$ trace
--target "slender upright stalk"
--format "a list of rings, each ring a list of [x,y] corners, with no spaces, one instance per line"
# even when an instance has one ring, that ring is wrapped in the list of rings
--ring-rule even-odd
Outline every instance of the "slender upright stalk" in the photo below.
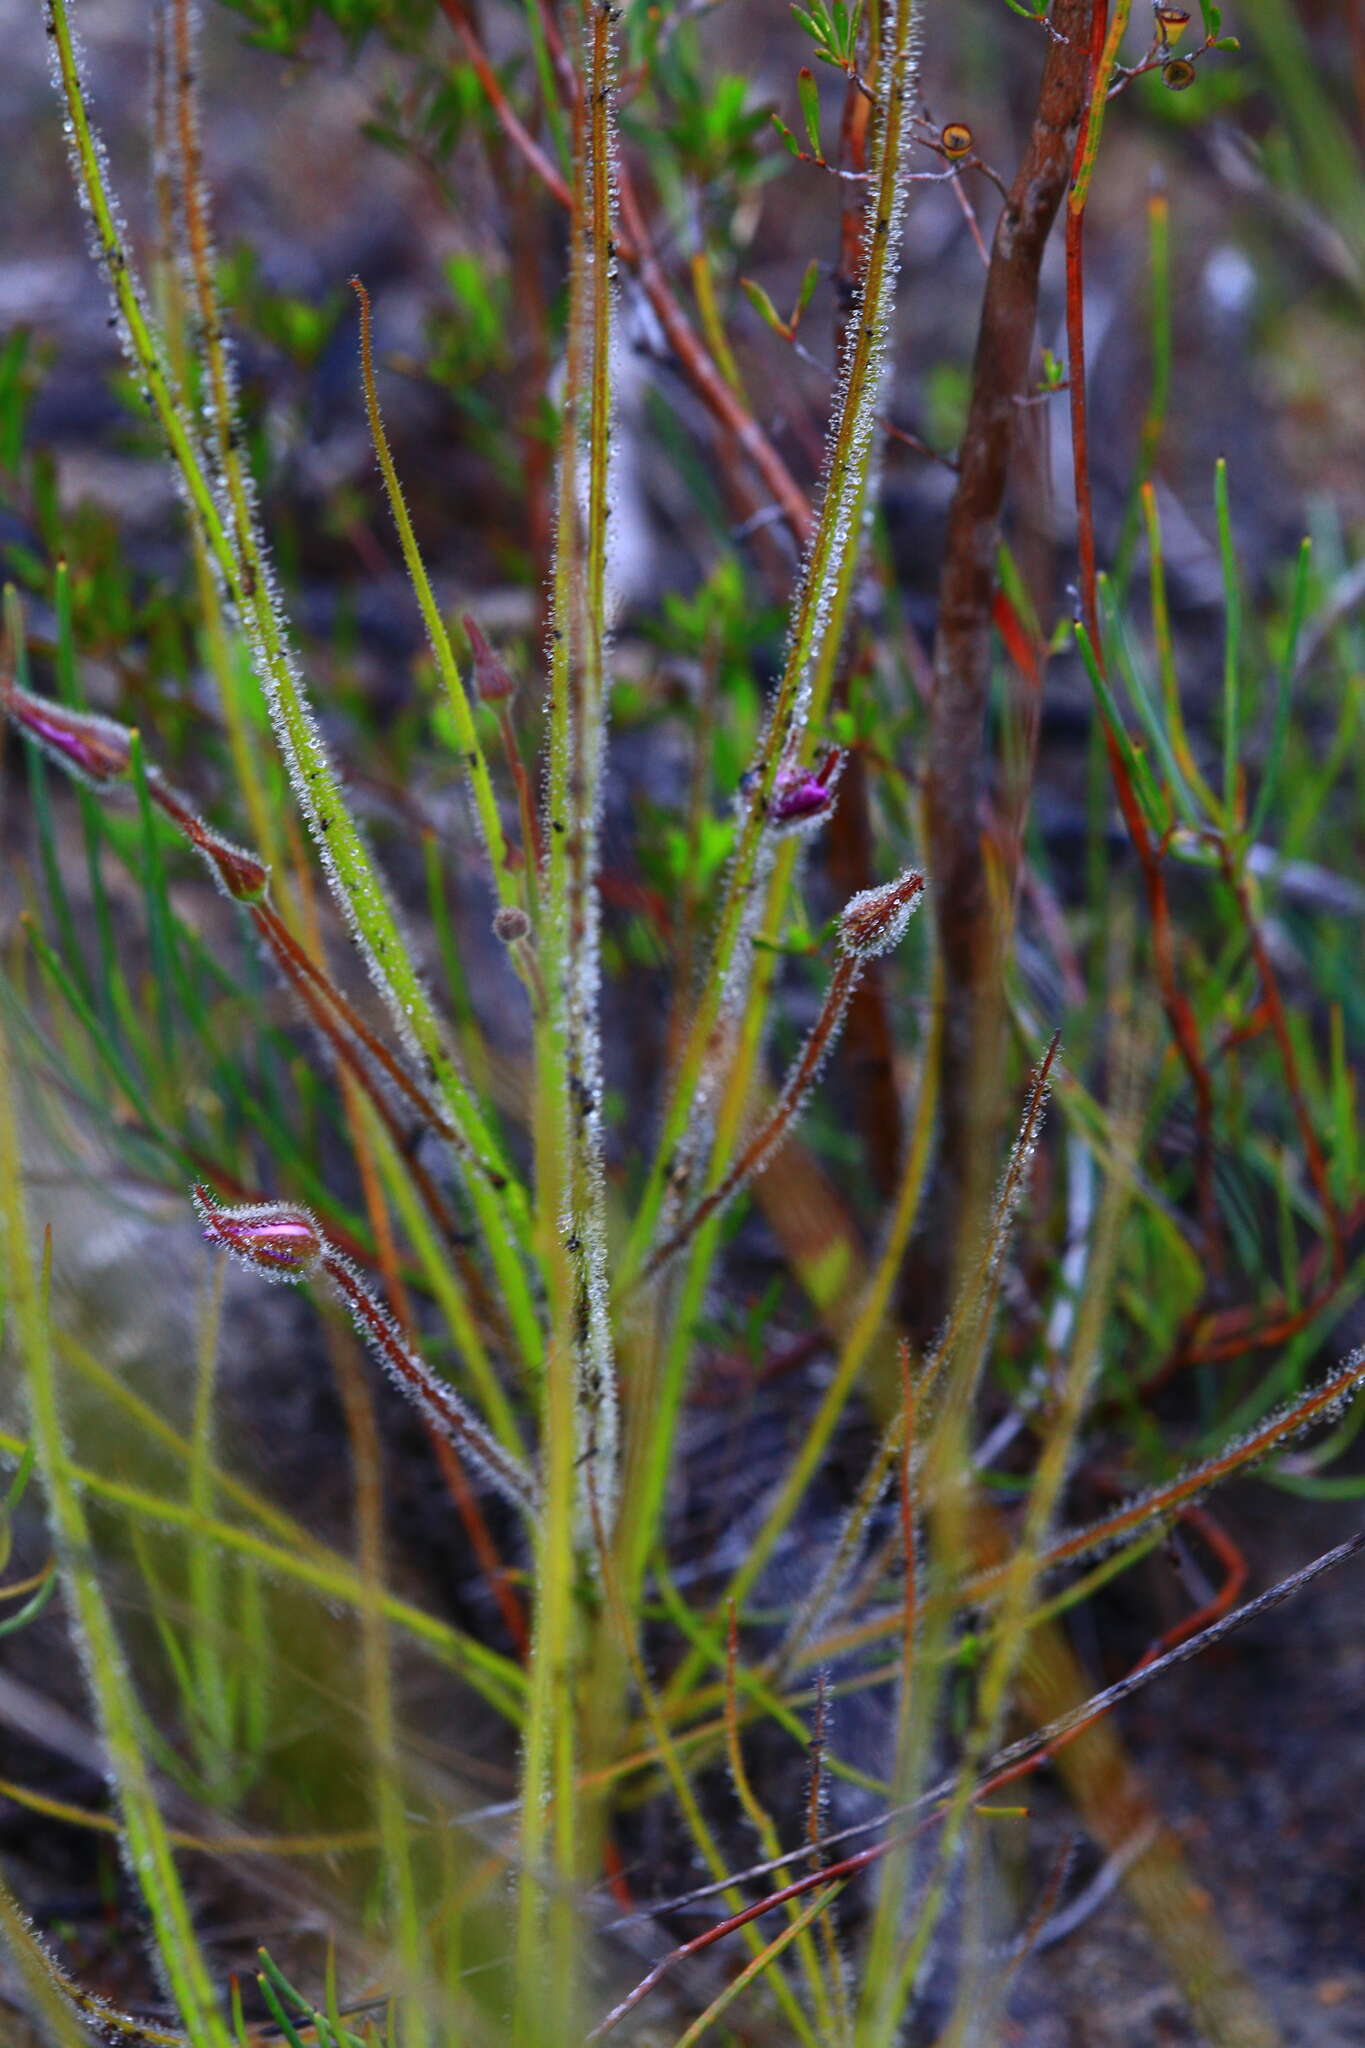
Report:
[[[117,319],[149,405],[165,434],[211,561],[248,638],[298,803],[313,835],[327,878],[400,1034],[443,1099],[482,1235],[526,1357],[539,1354],[539,1325],[523,1255],[529,1247],[529,1210],[524,1190],[498,1146],[456,1063],[361,834],[354,823],[297,670],[257,526],[234,430],[230,384],[212,281],[203,202],[187,207],[190,247],[223,476],[222,487],[207,467],[160,340],[148,318],[107,180],[104,155],[91,127],[65,0],[48,0],[48,14],[76,174],[114,297]],[[189,123],[182,117],[182,147]]]
[[[610,1321],[602,1144],[599,979],[598,833],[608,700],[607,548],[613,276],[613,11],[587,0],[582,8],[581,76],[574,111],[569,320],[561,419],[550,669],[549,757],[544,838],[546,862],[537,935],[542,1000],[537,1004],[535,1141],[537,1226],[551,1322],[542,1400],[543,1510],[536,1531],[536,1598],[523,1761],[515,2037],[538,2041],[547,2026],[542,1994],[547,1958],[558,1990],[557,2026],[576,2009],[577,1945],[572,1888],[586,1877],[594,1833],[581,1811],[578,1772],[583,1726],[586,1640],[582,1602],[591,1573],[592,1526],[610,1528],[615,1513],[617,1446],[615,1367]]]

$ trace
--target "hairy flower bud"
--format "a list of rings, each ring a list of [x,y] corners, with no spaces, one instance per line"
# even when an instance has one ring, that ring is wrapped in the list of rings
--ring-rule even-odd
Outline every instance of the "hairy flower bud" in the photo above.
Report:
[[[256,856],[239,847],[211,828],[202,825],[196,820],[190,834],[194,844],[210,863],[216,878],[227,895],[235,901],[249,904],[263,901],[268,889],[269,869]]]
[[[890,951],[903,936],[924,889],[924,876],[917,871],[908,870],[893,882],[863,891],[849,900],[839,920],[839,940],[844,953],[858,957],[869,958]]]
[[[462,617],[462,623],[469,640],[473,662],[474,679],[481,698],[487,702],[497,702],[511,698],[515,692],[515,685],[506,667],[491,647],[486,637],[472,615],[465,613]]]
[[[769,797],[767,813],[769,824],[779,829],[802,830],[823,818],[832,808],[835,787],[845,759],[844,751],[831,749],[817,770],[786,765],[777,771]],[[750,779],[746,777],[741,787],[748,786]]]
[[[831,807],[832,792],[811,772],[784,770],[777,775],[769,805],[770,822],[778,825],[805,823],[821,815]]]
[[[131,763],[130,735],[126,728],[99,715],[74,711],[50,699],[31,694],[8,681],[0,680],[0,699],[13,723],[58,761],[95,788],[104,789],[128,779]]]
[[[193,1202],[203,1223],[207,1241],[232,1253],[253,1271],[267,1278],[290,1281],[309,1278],[318,1270],[325,1245],[317,1224],[307,1211],[292,1205],[267,1203],[225,1207],[218,1203],[211,1189],[201,1183],[192,1189]]]
[[[499,908],[493,919],[493,930],[496,937],[506,944],[513,945],[528,938],[531,929],[530,920],[525,911],[514,905],[506,905]]]

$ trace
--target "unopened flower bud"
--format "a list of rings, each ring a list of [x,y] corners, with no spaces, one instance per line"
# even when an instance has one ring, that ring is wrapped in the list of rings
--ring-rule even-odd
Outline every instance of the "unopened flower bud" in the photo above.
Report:
[[[462,617],[462,623],[469,640],[472,656],[475,683],[482,699],[487,702],[497,702],[511,698],[515,692],[515,685],[506,667],[491,647],[486,637],[472,615],[465,613]]]
[[[31,694],[8,682],[0,682],[0,699],[13,722],[59,762],[99,790],[128,779],[132,756],[128,729],[99,715],[74,711],[50,699]]]
[[[514,905],[506,905],[499,908],[493,919],[493,930],[496,937],[509,946],[516,944],[528,938],[531,929],[530,920],[525,911]]]
[[[924,876],[917,871],[908,870],[895,881],[863,891],[850,899],[839,920],[839,940],[844,953],[867,958],[887,952],[897,944],[903,936],[924,889]]]
[[[843,751],[836,748],[828,753],[817,770],[790,766],[779,769],[773,783],[768,805],[768,820],[771,825],[780,828],[802,829],[823,817],[832,808],[835,786],[845,758]]]
[[[309,1278],[318,1270],[324,1251],[324,1239],[309,1212],[291,1205],[265,1203],[226,1207],[219,1205],[210,1188],[201,1184],[192,1189],[193,1199],[209,1242],[231,1252],[254,1271],[267,1278],[291,1281]]]
[[[195,845],[211,864],[216,878],[228,896],[236,902],[254,903],[262,901],[268,890],[269,870],[256,856],[240,848],[212,829],[199,825],[192,835]]]
[[[769,819],[774,824],[803,823],[820,815],[829,809],[832,802],[831,792],[812,772],[783,770],[776,778],[769,804]]]
[[[956,160],[965,156],[971,151],[974,141],[973,131],[966,123],[954,122],[946,125],[941,131],[939,139],[941,148],[945,156],[951,160]]]

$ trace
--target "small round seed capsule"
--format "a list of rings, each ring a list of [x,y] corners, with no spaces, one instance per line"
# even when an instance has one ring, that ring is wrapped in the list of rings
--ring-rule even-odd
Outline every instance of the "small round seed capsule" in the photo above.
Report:
[[[530,920],[525,911],[516,906],[508,905],[499,908],[493,919],[493,929],[495,936],[509,946],[526,940],[531,930]]]
[[[1186,59],[1174,58],[1166,62],[1161,68],[1162,81],[1170,91],[1184,91],[1194,84],[1197,76],[1195,66]]]
[[[946,125],[941,131],[939,141],[944,155],[954,161],[963,157],[971,151],[974,141],[973,131],[966,123],[954,122]]]

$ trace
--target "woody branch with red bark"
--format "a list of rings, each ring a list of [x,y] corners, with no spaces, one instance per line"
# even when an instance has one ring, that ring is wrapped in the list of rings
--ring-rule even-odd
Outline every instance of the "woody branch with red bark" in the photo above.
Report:
[[[1029,393],[1042,258],[1068,182],[1089,86],[1091,0],[1057,0],[1032,130],[993,237],[973,369],[971,396],[941,574],[925,796],[926,863],[933,880],[938,963],[940,1128],[935,1199],[928,1207],[929,1230],[913,1262],[911,1313],[921,1327],[935,1319],[951,1282],[955,1244],[994,1174],[997,1114],[993,1077],[999,1032],[1003,925],[994,905],[983,847],[984,733],[990,674],[995,565],[1022,401]]]

